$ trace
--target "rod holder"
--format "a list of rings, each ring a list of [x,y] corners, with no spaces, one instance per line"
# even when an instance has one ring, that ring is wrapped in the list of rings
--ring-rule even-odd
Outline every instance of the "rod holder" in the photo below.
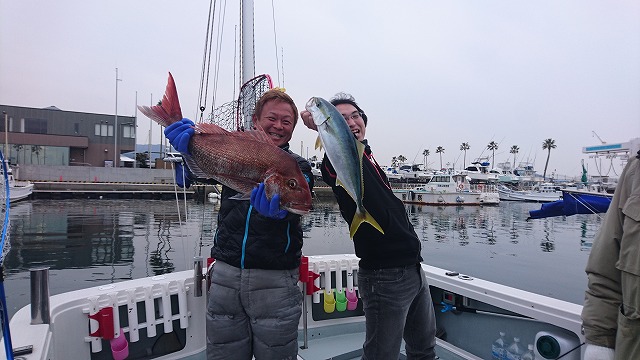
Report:
[[[50,313],[49,278],[49,267],[30,269],[30,283],[31,305],[31,325],[44,324],[50,324]]]
[[[201,297],[203,293],[202,289],[204,276],[203,273],[203,258],[197,255],[194,259],[194,297]]]

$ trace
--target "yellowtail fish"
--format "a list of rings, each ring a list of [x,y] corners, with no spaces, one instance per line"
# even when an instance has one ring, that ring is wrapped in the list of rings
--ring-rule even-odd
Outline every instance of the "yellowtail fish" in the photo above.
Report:
[[[330,102],[318,97],[313,97],[306,103],[306,108],[311,114],[318,131],[319,140],[336,172],[337,177],[336,184],[344,188],[356,204],[356,210],[350,226],[350,236],[352,240],[360,225],[364,222],[368,223],[379,231],[384,234],[383,230],[376,220],[365,210],[363,203],[364,184],[362,172],[363,166],[362,160],[365,146],[355,138],[346,121],[340,113]],[[316,141],[316,148],[321,144]]]

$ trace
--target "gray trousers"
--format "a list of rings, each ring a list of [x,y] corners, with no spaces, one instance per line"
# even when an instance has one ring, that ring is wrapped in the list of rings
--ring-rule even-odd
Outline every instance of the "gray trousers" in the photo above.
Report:
[[[436,320],[433,305],[425,275],[419,263],[405,267],[374,270],[360,269],[358,273],[359,289],[362,299],[366,322],[366,337],[363,349],[362,360],[398,359],[402,340],[405,339],[405,349],[408,360],[431,360],[436,358],[435,351]]]
[[[297,284],[298,278],[298,269],[283,270],[242,269],[231,266],[218,260],[214,265],[209,293],[206,328],[207,334],[207,360],[250,360],[254,355],[256,360],[283,359],[297,359],[297,331],[301,313],[302,294]]]

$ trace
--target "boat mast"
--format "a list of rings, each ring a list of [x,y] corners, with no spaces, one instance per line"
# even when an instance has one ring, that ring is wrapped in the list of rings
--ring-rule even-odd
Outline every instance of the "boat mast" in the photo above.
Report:
[[[240,56],[241,76],[241,82],[240,86],[255,77],[255,65],[254,42],[254,25],[253,21],[254,17],[254,4],[253,0],[241,0],[241,32],[240,36],[241,42]],[[246,129],[250,129],[252,124],[251,118],[252,114],[244,114],[244,119],[242,119],[242,126]]]

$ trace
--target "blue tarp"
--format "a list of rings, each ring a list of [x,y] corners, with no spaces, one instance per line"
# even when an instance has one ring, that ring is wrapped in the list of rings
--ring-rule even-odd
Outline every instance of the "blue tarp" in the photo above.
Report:
[[[579,193],[563,191],[563,199],[553,202],[543,204],[539,210],[532,210],[528,219],[535,219],[558,216],[568,216],[576,214],[587,214],[602,213],[606,212],[613,197],[605,195]]]

